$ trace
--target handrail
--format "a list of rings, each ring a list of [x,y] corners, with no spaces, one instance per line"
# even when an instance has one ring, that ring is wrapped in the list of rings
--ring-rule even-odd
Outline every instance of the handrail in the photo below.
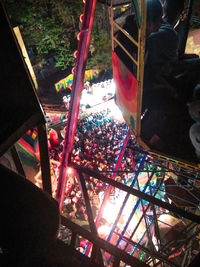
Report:
[[[130,57],[132,61],[138,66],[138,63],[132,56],[125,48],[114,36],[113,39],[126,53],[129,57],[129,59]]]
[[[180,216],[190,220],[199,224],[200,224],[200,216],[194,214],[186,211],[161,200],[151,196],[138,190],[127,186],[114,180],[112,180],[96,172],[80,166],[76,164],[72,163],[68,165],[78,171],[78,172],[82,172],[100,180],[103,182],[111,185],[132,195],[136,196],[142,199],[143,200],[147,201],[154,205],[159,206],[170,211],[175,213]]]
[[[135,44],[138,48],[139,44],[136,40],[135,42],[135,39],[129,34],[120,26],[119,26],[114,20],[113,23],[125,36],[129,38],[132,43],[134,43],[134,46]]]
[[[143,262],[139,261],[138,259],[133,256],[131,256],[125,252],[97,236],[93,235],[92,233],[78,225],[68,219],[63,216],[61,216],[61,224],[69,228],[73,233],[78,234],[85,238],[100,248],[111,254],[116,258],[119,259],[127,264],[131,265],[132,266],[146,266],[144,267],[149,266]]]

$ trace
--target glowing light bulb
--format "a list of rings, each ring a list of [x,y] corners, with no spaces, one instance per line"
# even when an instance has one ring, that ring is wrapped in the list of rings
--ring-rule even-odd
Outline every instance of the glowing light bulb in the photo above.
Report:
[[[80,37],[81,33],[80,31],[77,36],[78,41],[80,41]]]
[[[80,16],[80,22],[83,23],[83,21],[84,15],[82,13]]]

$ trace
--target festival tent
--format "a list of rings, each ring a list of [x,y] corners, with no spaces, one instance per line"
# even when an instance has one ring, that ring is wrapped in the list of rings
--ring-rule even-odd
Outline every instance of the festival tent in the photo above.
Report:
[[[64,90],[67,88],[71,89],[72,84],[73,80],[73,74],[68,75],[66,78],[65,78],[56,83],[55,86],[57,92]],[[93,69],[85,71],[84,82],[89,81],[93,79],[98,77],[99,73],[99,71],[95,69]]]

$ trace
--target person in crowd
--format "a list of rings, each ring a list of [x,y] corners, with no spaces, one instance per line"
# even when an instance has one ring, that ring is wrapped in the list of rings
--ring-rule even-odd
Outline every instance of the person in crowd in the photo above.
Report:
[[[109,177],[113,168],[113,164],[117,159],[120,150],[123,143],[123,139],[129,129],[125,122],[118,122],[113,119],[110,114],[110,109],[98,112],[92,113],[87,117],[78,120],[76,135],[72,153],[72,161],[81,166],[104,173]],[[73,184],[73,188],[65,192],[64,209],[66,214],[74,219],[78,218],[83,220],[87,220],[86,210],[84,208],[84,203],[82,194],[77,181]],[[86,176],[86,185],[89,194],[89,198],[94,202],[94,199],[98,199],[99,192],[105,192],[105,185],[96,179]],[[121,166],[121,170],[129,170],[133,168],[131,160],[128,161],[122,160]],[[125,183],[128,180],[127,175],[122,173],[122,177],[127,177],[121,180]],[[125,158],[127,159],[129,155],[127,154]],[[131,144],[132,139],[130,139]]]

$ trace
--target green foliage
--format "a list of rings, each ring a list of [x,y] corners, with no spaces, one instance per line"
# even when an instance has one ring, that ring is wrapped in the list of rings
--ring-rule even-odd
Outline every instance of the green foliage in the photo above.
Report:
[[[94,29],[92,33],[89,52],[90,51],[87,63],[87,69],[96,68],[100,70],[100,71],[104,70],[108,70],[112,68],[112,55],[111,50],[112,52],[111,45],[111,41],[110,36],[104,33],[105,34],[102,33],[100,34]]]
[[[5,0],[9,15],[13,26],[19,26],[25,43],[28,50],[30,49],[34,51],[34,57],[31,63],[36,64],[41,63],[45,64],[47,58],[53,55],[56,60],[56,66],[64,70],[74,64],[74,59],[73,54],[77,47],[78,43],[76,37],[78,32],[80,31],[79,26],[80,26],[79,17],[83,10],[83,4],[82,0]],[[102,19],[102,14],[104,17],[105,9],[103,5],[97,5],[94,22],[94,29],[92,33],[87,66],[88,69],[93,68],[97,68],[101,71],[111,69],[112,64],[111,55],[111,41],[104,28],[104,22]]]
[[[76,49],[72,46],[77,42],[75,32],[79,31],[79,16],[82,12],[83,6],[82,2],[77,0],[75,1],[64,0],[58,1],[54,0],[5,0],[10,18],[12,23],[19,26],[23,36],[26,45],[28,49],[32,48],[36,55],[34,59],[34,65],[42,61],[49,56],[54,56],[57,61],[56,66],[60,67],[64,70],[74,62],[73,51]]]
[[[72,52],[70,48],[70,43],[68,42],[64,42],[57,46],[55,58],[57,63],[56,62],[56,67],[59,67],[64,70],[68,66],[72,66],[74,62],[74,57]]]

